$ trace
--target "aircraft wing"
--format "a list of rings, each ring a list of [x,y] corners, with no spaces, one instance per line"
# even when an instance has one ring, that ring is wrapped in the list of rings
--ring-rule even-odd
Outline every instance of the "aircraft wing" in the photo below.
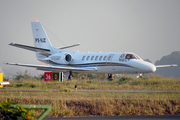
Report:
[[[8,65],[12,65],[21,66],[28,67],[37,68],[38,70],[53,71],[97,71],[97,68],[95,67],[72,67],[60,66],[56,66],[44,65],[40,65],[28,64],[14,63],[5,63]]]
[[[158,68],[171,67],[175,67],[179,65],[173,64],[170,65],[157,65],[154,67]]]
[[[9,44],[9,45],[21,48],[32,51],[37,52],[49,52],[51,50],[47,49],[41,48],[30,46],[19,44],[13,42]]]

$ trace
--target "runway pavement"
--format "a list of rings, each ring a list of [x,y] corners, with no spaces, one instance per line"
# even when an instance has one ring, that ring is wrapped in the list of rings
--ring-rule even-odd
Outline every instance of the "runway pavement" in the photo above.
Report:
[[[180,115],[138,115],[140,116],[136,115],[134,115],[129,116],[102,116],[86,117],[64,117],[60,118],[62,117],[56,118],[45,118],[42,120],[180,120]]]

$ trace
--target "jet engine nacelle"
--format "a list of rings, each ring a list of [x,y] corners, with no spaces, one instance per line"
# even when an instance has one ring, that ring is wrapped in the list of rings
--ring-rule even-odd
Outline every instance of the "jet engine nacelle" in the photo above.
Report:
[[[72,60],[72,55],[68,53],[59,53],[61,54],[57,53],[59,54],[54,54],[50,56],[49,55],[49,59],[52,63],[53,62],[57,64],[67,64],[71,63],[73,59]]]
[[[63,56],[65,57],[63,58],[67,64],[71,63],[72,62],[72,58],[71,54],[67,53]]]

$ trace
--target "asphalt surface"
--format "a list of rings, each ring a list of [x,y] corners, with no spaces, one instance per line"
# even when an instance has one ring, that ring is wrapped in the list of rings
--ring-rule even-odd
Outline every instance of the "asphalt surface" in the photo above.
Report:
[[[136,116],[103,116],[87,117],[65,117],[59,118],[61,117],[57,118],[45,118],[42,120],[180,120],[180,115],[142,115],[138,116],[138,115]]]
[[[180,93],[180,91],[174,91],[160,90],[77,90],[77,92],[112,92],[127,93]],[[60,90],[54,89],[44,90],[46,89],[0,89],[0,91],[12,91],[17,92],[15,91],[26,92],[45,92],[49,91],[56,92],[60,92]],[[72,90],[72,92],[75,92],[75,90]]]

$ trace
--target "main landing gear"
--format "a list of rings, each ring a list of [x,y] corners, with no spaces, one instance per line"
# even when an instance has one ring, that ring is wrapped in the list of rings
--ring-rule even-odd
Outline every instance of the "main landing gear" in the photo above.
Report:
[[[69,75],[68,80],[71,80],[73,76],[72,73],[72,71],[69,71]]]
[[[113,80],[113,75],[112,74],[108,74],[108,80]]]
[[[67,80],[71,80],[73,76],[72,73],[72,71],[67,71],[69,72],[63,72],[64,76],[64,79]]]

